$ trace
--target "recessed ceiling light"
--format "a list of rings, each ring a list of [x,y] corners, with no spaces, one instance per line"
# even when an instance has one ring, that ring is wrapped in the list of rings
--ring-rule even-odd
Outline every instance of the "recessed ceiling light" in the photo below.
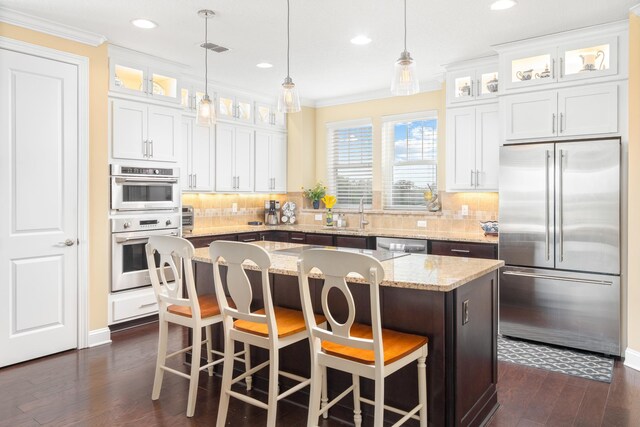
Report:
[[[274,67],[273,66],[273,64],[265,62],[261,62],[261,63],[256,64],[256,67],[265,69]]]
[[[503,10],[508,9],[516,5],[518,1],[514,0],[496,0],[490,6],[491,10]]]
[[[364,35],[358,35],[350,40],[351,43],[357,45],[364,45],[369,44],[372,40],[368,37]]]
[[[139,28],[146,29],[150,29],[154,28],[158,26],[155,22],[145,19],[139,18],[141,19],[135,19],[130,22],[135,26]]]

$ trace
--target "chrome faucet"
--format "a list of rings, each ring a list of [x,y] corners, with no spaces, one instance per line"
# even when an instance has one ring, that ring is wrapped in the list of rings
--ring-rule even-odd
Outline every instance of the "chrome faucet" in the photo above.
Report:
[[[360,214],[359,228],[363,230],[365,225],[369,224],[369,221],[364,220],[364,195],[360,200],[359,205],[359,209],[358,211]]]

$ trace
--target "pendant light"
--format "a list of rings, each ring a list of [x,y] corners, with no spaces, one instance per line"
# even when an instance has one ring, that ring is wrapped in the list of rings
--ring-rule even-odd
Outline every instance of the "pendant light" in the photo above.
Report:
[[[199,16],[205,19],[205,43],[204,47],[205,51],[205,95],[198,104],[197,111],[197,124],[204,126],[210,126],[216,124],[216,118],[215,107],[208,95],[208,19],[216,15],[212,10],[204,9],[197,12]]]
[[[287,76],[282,85],[282,90],[278,99],[278,112],[293,113],[298,112],[301,110],[299,97],[297,89],[290,76],[289,72],[290,64],[290,7],[289,0],[287,0]]]
[[[419,81],[418,81],[415,61],[411,57],[406,47],[407,33],[407,23],[406,0],[404,0],[404,50],[395,64],[394,69],[394,74],[391,86],[391,92],[395,95],[411,95],[419,92]]]

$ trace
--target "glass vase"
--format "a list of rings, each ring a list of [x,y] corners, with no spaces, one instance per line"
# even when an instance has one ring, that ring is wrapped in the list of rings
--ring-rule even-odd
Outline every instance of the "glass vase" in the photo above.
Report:
[[[320,203],[320,201],[318,200],[314,200],[312,201],[313,203],[313,209],[319,209]]]
[[[333,213],[331,208],[328,208],[326,212],[326,226],[333,226]]]

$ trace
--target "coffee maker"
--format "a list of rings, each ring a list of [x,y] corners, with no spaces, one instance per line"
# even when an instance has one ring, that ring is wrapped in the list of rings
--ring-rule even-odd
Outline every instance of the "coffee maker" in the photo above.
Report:
[[[276,200],[266,200],[264,205],[265,211],[264,213],[265,217],[265,225],[278,225],[280,222],[281,213],[280,208],[280,202]]]

